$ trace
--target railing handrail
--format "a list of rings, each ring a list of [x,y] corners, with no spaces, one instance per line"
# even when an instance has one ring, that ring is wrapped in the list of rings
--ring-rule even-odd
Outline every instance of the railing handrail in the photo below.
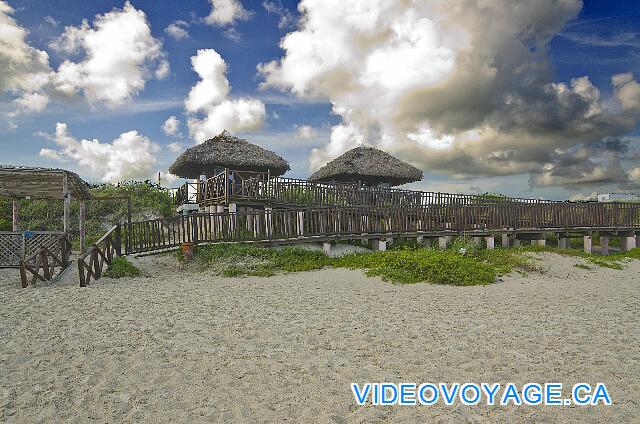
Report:
[[[359,185],[351,183],[319,182],[286,177],[270,177],[268,173],[228,170],[222,173],[203,181],[187,182],[175,191],[179,194],[175,199],[177,204],[193,203],[189,194],[189,187],[196,186],[196,196],[195,203],[210,201],[221,200],[227,203],[235,199],[253,199],[259,201],[268,201],[277,203],[302,205],[312,201],[318,201],[319,205],[334,205],[340,202],[349,202],[352,195],[361,196],[371,195],[375,198],[382,195],[387,199],[376,199],[381,201],[385,200],[412,203],[419,203],[422,207],[426,204],[452,203],[523,203],[527,204],[558,203],[562,202],[551,200],[502,196],[497,194],[486,194],[474,195],[410,190],[387,187],[372,187]],[[295,198],[295,194],[308,195],[295,190],[311,190],[312,195],[305,203]],[[254,186],[247,189],[248,193],[244,193],[244,183],[250,181]],[[213,196],[209,187],[222,191]],[[239,183],[242,193],[237,193]],[[283,194],[292,194],[286,198],[282,197]],[[255,178],[245,178],[252,174]]]
[[[119,224],[115,224],[112,228],[106,232],[103,236],[94,243],[87,248],[78,258],[78,260],[83,260],[92,253],[93,249],[94,250],[108,238],[118,229],[120,225]]]

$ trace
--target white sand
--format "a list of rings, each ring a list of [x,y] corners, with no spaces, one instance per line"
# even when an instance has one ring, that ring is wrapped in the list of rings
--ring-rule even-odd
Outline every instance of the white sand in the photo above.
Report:
[[[452,287],[423,284],[402,287],[363,277],[359,271],[327,270],[267,278],[228,279],[204,274],[179,274],[170,257],[141,258],[147,277],[119,281],[103,279],[84,289],[68,285],[20,289],[15,271],[0,271],[0,422],[28,423],[33,422],[384,422],[492,423],[523,422],[638,422],[640,411],[640,261],[632,262],[626,270],[597,269],[590,271],[573,267],[574,260],[546,254],[547,275],[513,276],[488,287]],[[515,382],[606,383],[615,405],[608,407],[468,407],[458,404],[452,407],[356,407],[349,382],[385,382]]]

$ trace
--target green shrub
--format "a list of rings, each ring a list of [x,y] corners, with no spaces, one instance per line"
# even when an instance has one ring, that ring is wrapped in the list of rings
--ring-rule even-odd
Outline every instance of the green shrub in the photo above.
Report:
[[[136,277],[141,275],[141,271],[137,267],[132,264],[124,257],[114,257],[111,263],[104,274],[105,277],[112,278],[116,279],[126,277]]]
[[[247,244],[201,246],[196,252],[195,259],[201,268],[217,271],[221,275],[230,277],[247,276],[270,276],[282,272],[294,272],[314,270],[329,266],[365,270],[368,275],[381,277],[386,281],[408,284],[422,282],[457,285],[484,285],[494,282],[497,276],[505,274],[515,269],[532,269],[531,260],[516,250],[486,250],[474,245],[467,239],[453,241],[452,248],[445,250],[427,249],[409,245],[402,246],[396,245],[394,250],[383,252],[371,252],[348,255],[340,258],[329,258],[323,252],[289,247],[281,249],[266,248]]]

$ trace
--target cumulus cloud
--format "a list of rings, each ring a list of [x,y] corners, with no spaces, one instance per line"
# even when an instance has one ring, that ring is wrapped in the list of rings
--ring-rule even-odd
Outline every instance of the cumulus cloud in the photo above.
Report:
[[[309,140],[315,138],[317,135],[317,130],[314,128],[310,126],[306,125],[302,125],[300,126],[296,126],[296,130],[297,136],[298,137],[302,139]]]
[[[612,76],[612,82],[616,96],[620,102],[624,110],[640,110],[640,85],[634,78],[633,73],[625,73]]]
[[[150,25],[144,12],[137,9],[128,0],[121,9],[115,8],[111,11],[102,15],[96,15],[92,27],[86,19],[78,26],[66,26],[62,35],[51,43],[50,47],[63,54],[75,56],[80,55],[80,61],[65,60],[61,63],[55,76],[55,85],[58,90],[68,95],[73,95],[82,91],[90,103],[104,103],[110,106],[116,106],[130,99],[144,88],[148,80],[152,78],[162,79],[168,75],[170,68],[160,41],[152,36]]]
[[[161,127],[165,135],[170,136],[176,136],[181,137],[180,130],[180,126],[181,122],[177,118],[176,116],[172,115],[163,123]]]
[[[184,148],[182,144],[182,143],[177,142],[173,142],[168,145],[168,149],[173,153],[177,153],[182,152],[182,151]]]
[[[585,182],[628,180],[619,152],[608,152],[606,158],[621,169],[619,175],[603,168],[595,161],[575,165],[574,172],[566,173],[562,163],[582,149],[593,150],[591,146],[603,140],[622,136],[633,130],[640,119],[640,86],[631,74],[616,75],[611,79],[616,104],[612,106],[586,76],[574,78],[567,83],[554,81],[548,54],[549,41],[581,10],[582,0],[542,0],[538,1],[488,0],[482,2],[425,0],[352,2],[337,0],[302,0],[298,7],[302,16],[299,29],[288,34],[281,40],[282,58],[257,66],[263,78],[262,88],[288,91],[300,98],[327,100],[343,122],[333,127],[329,144],[311,153],[310,168],[315,169],[346,150],[362,143],[371,144],[396,154],[422,168],[461,178],[521,174],[530,174],[533,185],[561,185]]]
[[[0,94],[5,93],[12,95],[17,106],[17,110],[11,114],[15,115],[19,112],[37,112],[45,108],[49,99],[44,91],[50,79],[52,72],[49,63],[49,56],[45,51],[34,48],[27,41],[29,31],[18,24],[13,17],[14,9],[5,1],[0,0],[0,71]]]
[[[90,140],[77,140],[69,131],[66,123],[57,123],[54,135],[48,137],[57,144],[57,149],[41,149],[40,155],[56,161],[72,161],[79,166],[87,173],[104,182],[115,182],[133,179],[147,179],[153,177],[155,167],[157,163],[156,155],[160,148],[149,139],[136,131],[130,131],[122,134],[110,143],[103,143],[96,139]]]
[[[251,13],[245,9],[239,0],[209,0],[212,7],[211,13],[205,18],[205,22],[210,25],[219,26],[233,25],[236,21],[243,20],[247,20],[251,17]]]
[[[188,30],[189,24],[182,20],[177,20],[172,23],[165,29],[165,33],[170,36],[177,41],[188,38],[189,36]]]
[[[266,111],[265,105],[259,100],[247,97],[236,99],[228,99],[231,88],[226,76],[227,64],[214,49],[198,50],[196,56],[191,57],[193,69],[201,78],[192,89],[185,101],[185,109],[190,115],[188,122],[189,134],[199,143],[220,133],[225,129],[232,132],[239,131],[248,131],[260,128],[264,122]],[[201,119],[199,115],[205,115]]]

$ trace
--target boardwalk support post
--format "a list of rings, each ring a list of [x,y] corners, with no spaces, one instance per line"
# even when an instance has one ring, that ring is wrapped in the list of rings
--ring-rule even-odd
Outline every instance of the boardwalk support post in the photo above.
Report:
[[[331,254],[331,250],[332,246],[330,242],[323,242],[322,247],[323,245],[323,252],[328,256],[332,255]]]
[[[373,240],[373,250],[376,251],[386,251],[387,243],[386,239],[383,240],[381,239],[379,240]]]
[[[621,232],[620,234],[621,250],[622,252],[626,252],[636,247],[636,242],[635,235],[633,231],[628,231],[630,232]]]
[[[489,250],[493,250],[495,247],[495,239],[493,235],[485,237],[486,247]]]
[[[559,233],[558,236],[558,248],[561,249],[569,249],[570,247],[570,240],[567,233]]]
[[[609,253],[609,243],[610,239],[608,234],[606,235],[601,235],[600,238],[600,255],[603,256],[607,256]]]
[[[449,236],[441,236],[439,237],[438,238],[438,245],[440,249],[446,249],[449,241]]]
[[[509,238],[509,234],[507,233],[502,233],[501,238],[501,242],[502,248],[508,248],[510,245]]]
[[[587,234],[583,236],[584,253],[591,254],[592,252],[592,236],[591,234]]]

